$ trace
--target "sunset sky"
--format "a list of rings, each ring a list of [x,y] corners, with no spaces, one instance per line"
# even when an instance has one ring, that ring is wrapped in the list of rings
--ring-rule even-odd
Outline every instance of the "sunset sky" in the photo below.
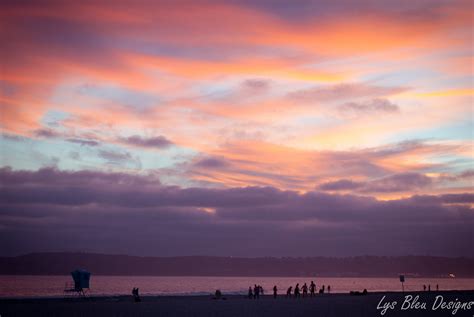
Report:
[[[84,251],[149,255],[197,255],[273,256],[382,254],[387,255],[421,254],[474,256],[473,123],[473,1],[121,1],[1,1],[0,10],[0,256],[40,251]]]

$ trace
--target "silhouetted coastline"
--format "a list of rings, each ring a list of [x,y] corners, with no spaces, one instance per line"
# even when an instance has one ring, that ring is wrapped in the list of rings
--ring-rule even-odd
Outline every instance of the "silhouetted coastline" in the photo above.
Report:
[[[15,257],[0,257],[0,275],[69,275],[71,268],[80,267],[86,268],[96,275],[159,276],[292,276],[347,277],[392,277],[402,273],[409,277],[449,277],[449,273],[454,276],[467,278],[474,277],[474,258],[457,258],[422,256],[381,257],[377,256],[368,256],[337,258],[321,257],[281,258],[271,257],[251,258],[196,256],[174,257],[145,257],[121,255],[109,255],[89,253],[36,253]]]

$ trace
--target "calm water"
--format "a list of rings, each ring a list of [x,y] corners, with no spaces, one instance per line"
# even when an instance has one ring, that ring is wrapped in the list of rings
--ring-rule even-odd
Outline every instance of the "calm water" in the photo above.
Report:
[[[401,284],[397,278],[342,278],[262,277],[162,277],[154,276],[150,277],[130,276],[91,276],[91,284],[90,295],[117,295],[130,294],[132,287],[139,287],[142,295],[190,295],[209,294],[217,289],[221,289],[224,294],[246,294],[249,286],[256,283],[262,285],[267,295],[276,283],[280,293],[285,293],[288,287],[297,283],[301,285],[305,282],[309,285],[310,281],[314,280],[318,288],[322,285],[331,285],[331,293],[346,293],[352,290],[361,290],[365,288],[369,291],[401,291]],[[65,284],[72,281],[71,276],[0,276],[0,297],[62,296]],[[410,291],[422,290],[423,284],[430,284],[433,291],[438,283],[441,290],[459,290],[474,289],[474,279],[447,278],[433,278],[429,279],[419,278],[407,278],[405,285],[405,290]]]

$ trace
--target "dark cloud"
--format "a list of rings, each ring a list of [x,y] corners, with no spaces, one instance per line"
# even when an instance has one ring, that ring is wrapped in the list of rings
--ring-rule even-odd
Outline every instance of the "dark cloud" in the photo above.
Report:
[[[52,168],[35,171],[15,171],[9,168],[1,168],[0,177],[4,185],[0,189],[0,246],[3,254],[15,254],[34,251],[79,249],[98,252],[149,255],[186,255],[193,254],[253,256],[272,255],[276,256],[381,254],[388,255],[409,254],[472,255],[472,229],[474,218],[470,205],[474,200],[474,193],[414,197],[383,202],[370,197],[309,192],[303,194],[291,191],[284,191],[271,187],[253,187],[220,189],[200,188],[184,188],[161,185],[155,175],[136,175],[87,171],[62,171]]]
[[[104,150],[98,150],[98,156],[103,159],[107,161],[107,163],[111,165],[124,166],[133,166],[133,168],[141,169],[142,165],[141,166],[141,161],[139,157],[135,157],[130,153],[126,151],[110,150]]]
[[[56,138],[60,136],[61,135],[57,132],[51,129],[44,128],[42,129],[38,129],[34,131],[35,136],[43,138]]]
[[[471,179],[474,178],[474,171],[472,170],[465,170],[465,171],[455,174],[443,174],[438,177],[438,180],[442,182],[455,182],[464,181],[471,182]]]
[[[193,163],[193,167],[198,168],[203,168],[208,169],[206,168],[213,169],[218,169],[228,167],[230,164],[227,160],[223,158],[212,157],[208,157],[206,158],[200,159]]]
[[[259,92],[267,90],[270,86],[271,81],[270,80],[262,79],[246,79],[242,84],[242,88],[248,90]]]
[[[120,138],[120,141],[126,144],[134,146],[152,148],[166,148],[174,144],[172,142],[163,136],[159,136],[147,138],[136,135],[128,137],[124,138]]]
[[[18,142],[26,140],[27,139],[23,137],[18,135],[6,133],[1,133],[0,136],[5,139],[12,141]]]
[[[388,100],[383,98],[377,98],[369,101],[363,102],[352,102],[346,103],[340,106],[338,109],[344,113],[350,112],[355,114],[374,113],[393,113],[399,111],[399,107],[395,104],[392,103]]]
[[[46,128],[41,128],[43,129],[38,129],[33,132],[36,137],[51,139],[65,137],[65,135],[52,129]],[[66,138],[65,141],[78,144],[85,146],[97,146],[100,144],[98,141],[90,139],[72,138]],[[2,134],[2,137],[12,140],[17,141],[22,141],[27,139],[20,136],[7,134]]]
[[[80,187],[95,186],[100,187],[107,184],[110,185],[145,186],[160,184],[159,179],[154,175],[137,175],[122,173],[108,173],[104,172],[83,170],[79,171],[69,171],[65,170],[61,171],[55,168],[43,168],[36,171],[20,170],[13,170],[9,167],[0,168],[0,180],[7,182],[13,186],[20,185],[36,187],[42,184],[48,184],[48,186],[56,186],[61,187],[66,185]]]
[[[474,202],[474,194],[469,193],[465,193],[463,194],[447,194],[436,197],[442,202],[445,203],[460,203],[473,204]]]
[[[423,188],[432,184],[432,180],[430,177],[417,173],[400,173],[373,180],[356,182],[348,179],[343,179],[331,182],[323,183],[318,186],[319,189],[327,191],[337,191],[344,190],[357,191],[363,193],[380,193],[403,192],[414,191]]]
[[[465,193],[461,194],[446,194],[437,196],[431,195],[425,195],[421,196],[417,195],[411,197],[410,200],[420,205],[422,204],[429,205],[442,203],[449,204],[470,204],[474,203],[474,194],[470,193]]]
[[[99,156],[104,159],[110,162],[115,163],[123,162],[132,160],[132,156],[129,152],[125,152],[108,150],[100,150],[98,153]]]
[[[70,138],[68,139],[65,140],[72,143],[80,144],[82,146],[98,146],[100,143],[98,141],[85,139]]]

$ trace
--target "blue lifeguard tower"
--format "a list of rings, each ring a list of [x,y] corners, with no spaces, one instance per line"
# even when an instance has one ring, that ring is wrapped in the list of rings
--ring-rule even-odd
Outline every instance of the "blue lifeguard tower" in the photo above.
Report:
[[[67,293],[74,293],[80,296],[86,296],[86,293],[89,291],[90,287],[90,279],[91,273],[83,269],[78,269],[70,273],[73,279],[73,284],[66,284],[66,286],[64,292]]]

